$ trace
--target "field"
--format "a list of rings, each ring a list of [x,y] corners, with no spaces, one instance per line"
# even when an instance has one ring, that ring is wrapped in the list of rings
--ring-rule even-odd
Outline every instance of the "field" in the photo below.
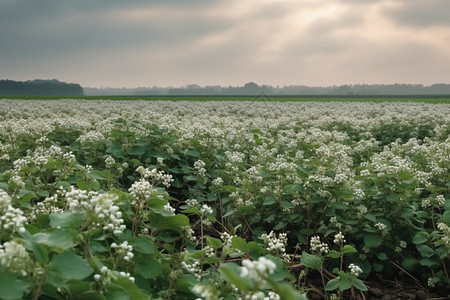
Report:
[[[142,101],[123,98],[108,100],[83,99],[43,100],[1,99],[0,107],[0,299],[378,299],[379,282],[407,283],[416,289],[412,296],[446,297],[450,292],[450,107],[448,98],[301,98],[270,101],[248,98],[221,99],[203,98],[199,102],[187,97],[172,101],[150,98]]]

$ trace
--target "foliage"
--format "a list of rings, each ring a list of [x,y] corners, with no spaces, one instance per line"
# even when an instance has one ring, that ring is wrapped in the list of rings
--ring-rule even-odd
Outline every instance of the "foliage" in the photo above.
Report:
[[[362,280],[375,276],[411,276],[430,287],[448,288],[450,243],[449,107],[445,105],[416,104],[332,103],[166,102],[12,101],[3,100],[0,110],[0,257],[0,299],[115,299],[197,299],[303,299],[314,292],[307,283],[319,275],[325,297],[347,297],[351,291],[365,292],[369,287]]]

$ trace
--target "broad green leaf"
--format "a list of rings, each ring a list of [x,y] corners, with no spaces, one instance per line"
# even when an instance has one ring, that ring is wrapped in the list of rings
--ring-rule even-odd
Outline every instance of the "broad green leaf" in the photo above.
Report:
[[[374,222],[378,221],[376,220],[376,216],[372,214],[368,213],[369,214],[365,214],[364,217],[369,220],[373,222]]]
[[[388,259],[387,254],[384,252],[378,252],[376,255],[378,259],[384,261]]]
[[[68,280],[71,279],[76,279],[81,280],[92,274],[93,270],[90,266],[88,262],[79,256],[74,253],[70,252],[59,254],[56,255],[49,265],[49,269],[59,274]]]
[[[136,264],[137,272],[145,278],[148,279],[154,278],[160,275],[161,273],[162,267],[160,263],[155,259],[147,256],[144,257],[146,258],[138,260]]]
[[[60,249],[64,251],[72,248],[78,244],[74,243],[74,238],[78,231],[62,228],[60,229],[56,229],[52,232],[50,234],[48,238],[49,247],[50,245],[54,248]]]
[[[151,226],[156,228],[160,230],[169,230],[178,231],[181,226],[189,226],[189,218],[186,216],[182,214],[178,214],[173,216],[163,216],[160,214],[154,212],[150,212],[148,215],[150,223]]]
[[[213,247],[215,249],[217,249],[223,246],[223,244],[221,240],[219,239],[208,236],[206,236],[206,241],[208,246]]]
[[[340,277],[335,278],[327,282],[326,287],[325,285],[325,290],[327,291],[331,291],[335,290],[339,288],[340,281]]]
[[[355,278],[352,283],[352,285],[356,288],[361,291],[368,291],[367,287],[366,286],[360,279],[356,278]]]
[[[326,256],[332,258],[339,258],[341,255],[341,253],[337,251],[333,250],[329,252]]]
[[[382,244],[382,240],[383,241],[381,236],[373,234],[366,234],[364,237],[364,242],[367,247],[372,248],[376,248]]]
[[[414,272],[417,268],[419,264],[419,262],[414,257],[410,256],[407,256],[402,259],[402,267],[405,268],[406,271],[410,272]]]
[[[343,251],[345,254],[350,253],[356,253],[357,251],[353,246],[349,245],[344,245],[343,250]]]
[[[276,203],[276,198],[273,196],[270,196],[266,197],[262,205],[266,206],[268,205],[272,205],[272,204]]]
[[[235,235],[232,239],[232,246],[236,249],[240,250],[240,251],[245,253],[249,252],[249,249],[246,241],[240,237],[236,236]]]
[[[199,157],[200,155],[200,153],[196,150],[189,150],[185,152],[186,155],[194,157]]]
[[[341,278],[340,282],[339,283],[339,289],[340,291],[344,291],[351,288],[352,284],[352,282],[349,277],[348,279],[347,277],[345,278]]]
[[[131,155],[139,156],[139,157],[143,155],[145,153],[146,149],[144,146],[132,146],[132,147],[127,149],[127,153]]]
[[[422,232],[417,232],[414,236],[412,241],[413,241],[414,244],[422,244],[428,241],[428,233],[424,231],[420,231]]]
[[[315,269],[320,269],[320,268],[322,264],[322,260],[318,257],[314,255],[309,254],[303,251],[302,256],[300,259],[301,263],[307,267]]]
[[[155,246],[154,242],[149,239],[148,237],[143,236],[139,238],[138,238],[131,243],[132,247],[133,247],[133,251],[139,252],[145,254],[153,254],[155,251]]]
[[[430,257],[434,254],[434,250],[430,247],[428,245],[420,244],[418,245],[416,245],[416,247],[420,253],[421,253],[422,257]]]
[[[107,176],[105,173],[105,171],[95,170],[91,170],[87,175],[87,177],[92,178],[99,180],[105,180]]]
[[[424,258],[423,258],[419,261],[420,265],[430,267],[438,264],[438,260],[437,262],[436,260],[426,257]]]
[[[151,299],[149,295],[147,295],[142,291],[132,282],[127,278],[123,276],[118,276],[118,278],[114,281],[114,285],[121,288],[121,290],[125,292],[129,297],[129,299],[138,300],[147,300]],[[124,299],[123,296],[119,296],[118,299]],[[108,299],[114,298],[112,297],[108,297]]]
[[[447,225],[450,226],[450,211],[445,211],[443,214],[442,218],[443,222]]]
[[[74,213],[67,211],[60,213],[53,213],[49,215],[50,221],[50,226],[54,228],[76,228],[80,227],[83,221],[83,215],[82,215],[78,213]]]
[[[16,278],[16,276],[7,272],[2,272],[0,275],[0,298],[6,300],[23,299],[23,295],[28,291],[29,283],[28,283],[21,279]]]
[[[281,204],[282,207],[284,208],[291,209],[289,208],[294,208],[294,206],[291,202],[287,201],[282,201]]]

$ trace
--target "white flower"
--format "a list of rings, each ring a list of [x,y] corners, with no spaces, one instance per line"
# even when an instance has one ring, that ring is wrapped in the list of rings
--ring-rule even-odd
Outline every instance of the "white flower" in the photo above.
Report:
[[[377,223],[373,226],[375,227],[381,231],[384,231],[382,230],[386,229],[387,226],[384,224],[380,222]]]
[[[264,280],[269,275],[273,274],[276,268],[275,263],[268,259],[264,257],[259,257],[258,261],[253,261],[245,258],[242,262],[241,273],[241,277],[248,278],[252,280],[257,281]]]
[[[349,267],[351,274],[355,276],[356,277],[357,277],[363,273],[362,269],[358,266],[352,263],[349,266]]]
[[[346,242],[345,238],[344,240],[344,236],[341,231],[340,233],[339,231],[339,233],[335,235],[334,243],[340,245]]]
[[[163,209],[172,213],[175,213],[176,209],[175,211],[175,208],[171,207],[170,203],[168,203],[162,208],[165,208]]]
[[[212,208],[205,204],[204,204],[200,210],[200,213],[204,215],[209,214],[209,215],[213,214],[213,212]]]
[[[310,242],[310,248],[312,252],[315,252],[321,254],[326,254],[329,252],[329,248],[327,244],[326,243],[322,243],[319,236],[312,236]]]

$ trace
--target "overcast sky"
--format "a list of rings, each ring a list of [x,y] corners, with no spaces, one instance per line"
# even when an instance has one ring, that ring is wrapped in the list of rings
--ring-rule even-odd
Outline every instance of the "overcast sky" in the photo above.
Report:
[[[300,84],[318,86],[367,83],[419,83],[427,85],[434,83],[450,83],[450,0],[160,0],[0,0],[0,79],[26,80],[35,79],[58,79],[62,81],[78,83],[85,87],[183,86],[188,84],[234,86],[253,81],[259,84],[281,85]]]

